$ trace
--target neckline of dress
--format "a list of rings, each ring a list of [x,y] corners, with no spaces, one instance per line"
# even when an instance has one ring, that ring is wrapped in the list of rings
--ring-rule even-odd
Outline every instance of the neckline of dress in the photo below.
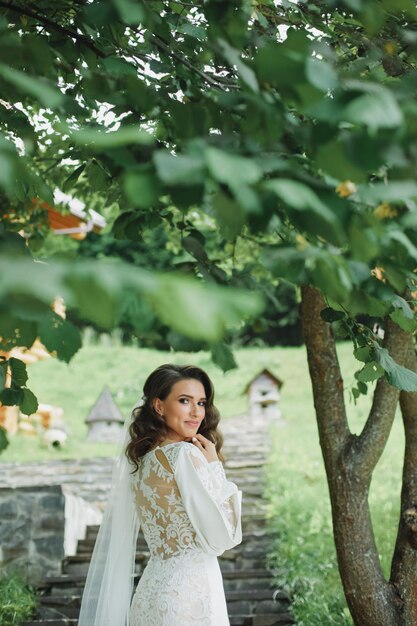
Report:
[[[181,443],[190,443],[185,441],[181,440],[183,441],[173,442],[162,445],[163,446],[158,445],[154,448],[149,450],[148,452],[150,452],[167,447],[174,445],[177,445]]]

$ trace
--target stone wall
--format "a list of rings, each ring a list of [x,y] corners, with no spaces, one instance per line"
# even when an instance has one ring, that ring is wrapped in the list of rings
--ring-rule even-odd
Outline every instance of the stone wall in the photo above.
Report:
[[[102,513],[94,506],[79,497],[65,493],[60,485],[44,485],[13,488],[0,488],[0,566],[7,571],[17,571],[29,582],[36,585],[47,575],[59,575],[61,571],[61,561],[66,556],[75,554],[78,540],[85,538],[86,526],[93,524],[100,524]]]
[[[0,488],[0,565],[7,571],[17,571],[33,584],[39,583],[46,574],[61,574],[61,561],[64,556],[65,518],[65,497],[60,486],[52,486],[9,488]]]

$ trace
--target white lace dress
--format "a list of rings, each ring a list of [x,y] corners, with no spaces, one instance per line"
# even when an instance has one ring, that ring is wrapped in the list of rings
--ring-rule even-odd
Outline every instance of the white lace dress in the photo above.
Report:
[[[141,460],[138,472],[134,474],[134,489],[141,527],[150,552],[150,558],[142,574],[131,604],[129,626],[229,626],[222,578],[217,556],[241,542],[241,492],[234,483],[227,480],[221,461],[208,462],[200,450],[192,443],[180,442],[158,447],[148,452]]]

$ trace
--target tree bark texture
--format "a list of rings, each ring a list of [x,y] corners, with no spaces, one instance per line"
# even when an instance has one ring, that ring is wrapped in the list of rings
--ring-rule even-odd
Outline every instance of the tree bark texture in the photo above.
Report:
[[[391,580],[397,589],[400,597],[406,599],[403,606],[401,626],[417,626],[417,393],[400,392],[400,404],[405,434],[405,449],[403,471],[403,478],[401,498],[401,512],[397,537],[392,563],[391,574]],[[408,347],[406,366],[417,373],[417,360],[413,341],[410,336]]]
[[[321,446],[327,477],[332,511],[334,536],[340,573],[348,605],[356,626],[403,626],[403,603],[400,596],[409,598],[405,585],[397,587],[385,579],[381,568],[374,536],[368,501],[369,489],[373,471],[385,447],[392,425],[399,396],[399,390],[393,387],[383,378],[378,381],[369,415],[360,435],[353,435],[349,430],[343,394],[343,383],[331,326],[320,318],[320,311],[327,306],[320,292],[309,286],[303,286],[301,314]],[[386,326],[384,345],[398,363],[405,364],[411,337],[388,319]],[[406,591],[407,595],[403,596],[402,590]]]

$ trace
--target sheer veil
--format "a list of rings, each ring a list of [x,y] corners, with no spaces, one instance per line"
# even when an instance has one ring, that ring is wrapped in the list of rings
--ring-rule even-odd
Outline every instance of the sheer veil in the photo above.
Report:
[[[130,439],[129,430],[133,408],[141,405],[142,401],[138,399],[125,421],[121,448],[113,466],[112,479],[109,497],[96,541],[82,599],[78,626],[129,626],[129,611],[134,581],[136,544],[139,527],[139,521],[133,496],[131,475],[132,467],[124,452]]]

